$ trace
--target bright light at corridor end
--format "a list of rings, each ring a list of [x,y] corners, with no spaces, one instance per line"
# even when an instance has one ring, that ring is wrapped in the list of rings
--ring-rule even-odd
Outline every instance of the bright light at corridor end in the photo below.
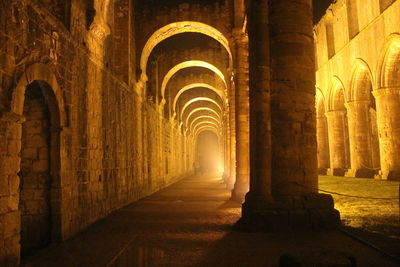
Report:
[[[208,130],[201,132],[198,136],[196,145],[196,149],[195,168],[197,173],[216,173],[222,176],[224,169],[223,165],[222,156],[219,139],[217,135],[213,132]]]

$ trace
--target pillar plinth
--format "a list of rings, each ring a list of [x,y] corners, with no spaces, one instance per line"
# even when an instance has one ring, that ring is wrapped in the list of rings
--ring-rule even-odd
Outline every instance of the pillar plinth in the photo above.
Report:
[[[316,126],[314,50],[312,12],[311,0],[255,0],[250,2],[249,26],[250,80],[250,190],[243,205],[241,224],[246,230],[261,230],[270,231],[282,229],[295,229],[328,228],[337,226],[339,222],[339,213],[333,208],[333,200],[330,195],[318,194]]]
[[[378,127],[380,151],[381,167],[380,178],[391,180],[400,180],[400,158],[399,154],[400,148],[400,88],[382,88],[374,91],[373,94],[376,100],[377,114]]]

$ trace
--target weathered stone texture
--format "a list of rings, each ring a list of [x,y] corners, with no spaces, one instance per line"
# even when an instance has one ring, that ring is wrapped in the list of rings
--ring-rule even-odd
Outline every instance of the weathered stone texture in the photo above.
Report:
[[[21,221],[20,213],[45,213],[50,207],[52,212],[51,241],[66,239],[118,208],[158,190],[191,171],[192,165],[174,162],[180,160],[180,136],[174,128],[174,136],[163,134],[166,128],[161,119],[134,90],[135,75],[132,70],[135,63],[133,40],[134,36],[133,10],[130,1],[123,1],[108,8],[112,11],[107,15],[117,18],[111,23],[102,26],[100,18],[86,19],[86,3],[76,3],[70,9],[71,21],[63,20],[67,13],[53,12],[71,1],[36,1],[20,0],[0,3],[0,213],[0,264],[17,264],[19,260]],[[46,106],[57,125],[47,126],[52,136],[58,136],[59,150],[51,153],[47,145],[53,145],[42,131],[43,121],[31,119],[29,116],[40,116],[40,111],[31,112],[27,117],[21,109],[26,101],[25,90],[28,85],[37,80],[44,84],[55,97],[45,97]],[[44,191],[25,190],[19,201],[21,176],[25,171],[31,175],[41,172],[50,172],[51,178],[42,183],[37,179],[26,180],[21,188],[51,186],[51,201],[38,200],[45,197]],[[176,150],[169,154],[158,148],[162,140],[175,137]],[[168,176],[164,171],[164,166],[157,163],[172,155],[177,155],[170,160]],[[142,143],[143,138],[154,135],[159,138],[148,138],[149,143]],[[155,171],[150,173],[142,166],[148,166]],[[30,134],[21,139],[23,130]],[[22,224],[26,226],[25,220],[23,215]],[[47,208],[40,203],[47,202]],[[155,161],[160,169],[155,168]],[[100,17],[101,11],[97,10]]]
[[[399,136],[400,118],[398,110],[400,103],[399,93],[400,77],[397,70],[400,63],[400,39],[399,35],[400,19],[398,15],[400,11],[400,1],[367,0],[369,1],[338,1],[331,5],[326,14],[314,28],[317,66],[317,101],[322,101],[327,115],[329,133],[330,167],[320,163],[320,168],[325,169],[330,168],[330,173],[342,175],[361,177],[374,177],[384,179],[399,180],[400,167],[399,156]],[[345,106],[341,116],[335,107],[339,97],[336,91],[339,86],[343,92],[341,97]],[[348,129],[338,126],[339,120],[348,121]],[[348,139],[350,144],[344,144],[343,138]]]

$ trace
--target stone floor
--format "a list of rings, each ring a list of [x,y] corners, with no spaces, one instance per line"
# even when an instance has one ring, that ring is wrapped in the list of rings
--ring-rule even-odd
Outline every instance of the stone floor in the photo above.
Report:
[[[187,178],[159,192],[119,210],[93,225],[88,229],[75,237],[61,244],[55,244],[40,252],[25,262],[25,266],[277,266],[280,256],[285,253],[300,253],[305,254],[311,251],[341,251],[351,253],[357,260],[358,266],[398,266],[396,262],[372,249],[363,245],[336,231],[326,231],[295,233],[246,233],[233,231],[233,226],[240,216],[240,205],[229,201],[229,194],[221,180],[214,175],[199,175]]]

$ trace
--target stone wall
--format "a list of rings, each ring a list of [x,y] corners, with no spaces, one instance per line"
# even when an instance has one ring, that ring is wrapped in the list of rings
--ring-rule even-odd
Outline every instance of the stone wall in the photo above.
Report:
[[[185,164],[182,156],[182,136],[177,128],[162,120],[154,107],[135,91],[135,76],[132,68],[135,64],[134,26],[132,1],[122,1],[106,6],[109,1],[94,1],[96,15],[93,19],[88,14],[90,7],[86,1],[62,1],[68,3],[66,12],[71,12],[71,20],[66,23],[56,14],[49,13],[55,8],[46,1],[19,0],[10,2],[5,0],[0,3],[0,196],[0,264],[16,264],[20,261],[21,223],[20,194],[21,182],[25,159],[20,155],[26,155],[29,144],[40,142],[26,135],[21,143],[21,137],[30,117],[23,113],[26,87],[35,82],[40,82],[46,89],[45,101],[51,117],[50,164],[50,179],[51,241],[55,242],[67,239],[114,210],[165,187],[191,171],[192,164]],[[117,18],[109,23],[103,23],[111,16]],[[168,175],[164,165],[158,162],[168,162]],[[45,155],[39,150],[39,158]]]
[[[370,0],[366,1],[357,0],[347,1],[341,0],[332,4],[320,22],[314,27],[317,65],[317,103],[322,101],[324,108],[318,108],[326,114],[318,114],[320,124],[319,129],[323,128],[324,115],[327,122],[327,128],[336,128],[331,124],[339,120],[348,121],[348,130],[344,133],[337,133],[336,136],[348,136],[349,144],[350,166],[335,166],[331,164],[338,162],[341,152],[334,147],[346,147],[345,140],[339,141],[334,138],[329,138],[330,160],[331,166],[326,167],[324,160],[320,158],[320,168],[324,169],[332,174],[337,173],[334,169],[342,169],[342,175],[400,180],[400,150],[399,141],[400,117],[398,108],[400,104],[400,76],[397,71],[400,63],[400,19],[398,15],[400,11],[400,1]],[[335,106],[341,94],[344,98],[344,107],[342,112],[336,112]],[[328,153],[319,153],[323,155]]]

